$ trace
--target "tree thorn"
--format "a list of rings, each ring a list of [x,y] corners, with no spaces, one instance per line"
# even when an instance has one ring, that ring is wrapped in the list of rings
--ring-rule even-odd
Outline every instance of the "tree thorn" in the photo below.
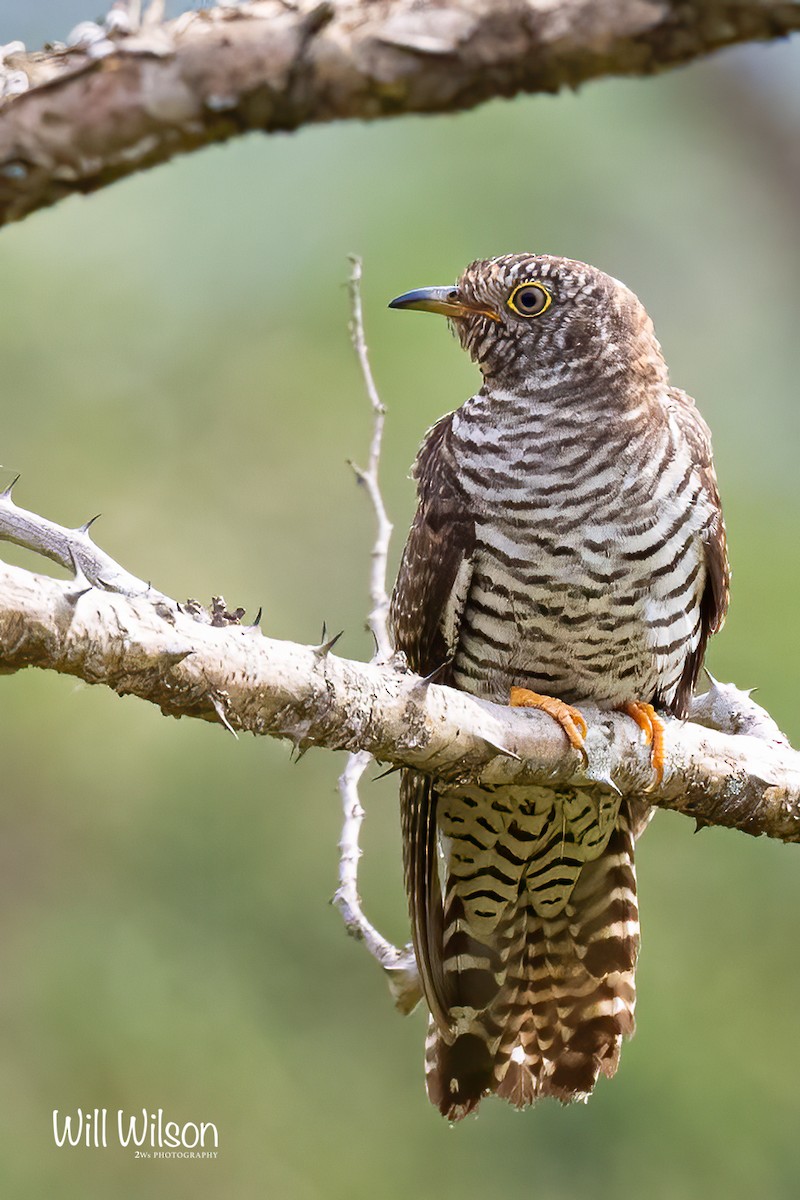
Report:
[[[510,749],[505,747],[484,735],[481,735],[483,741],[489,746],[500,754],[518,761],[522,761],[521,756]]]
[[[99,512],[80,526],[77,531],[80,534],[86,535],[93,524],[98,520],[101,515]]]
[[[73,585],[73,590],[65,593],[65,597],[72,603],[76,602],[79,598],[94,587],[94,582],[88,578],[77,559],[71,546],[67,548],[72,569],[74,574]]]
[[[419,678],[414,684],[412,688],[412,692],[422,692],[426,691],[430,684],[437,682],[449,665],[449,661],[441,664],[428,674]]]
[[[586,774],[589,779],[596,783],[609,788],[615,793],[620,796],[623,794],[613,779],[607,767],[593,767],[591,761],[587,761],[585,769]]]
[[[342,636],[344,631],[342,630],[332,638],[322,641],[319,645],[311,647],[314,654],[317,659],[323,659],[327,657],[330,652]],[[323,626],[323,638],[326,631]]]
[[[17,474],[16,476],[6,487],[0,494],[0,499],[11,500],[12,498],[12,493],[13,489],[20,478],[20,474]]]
[[[376,782],[404,769],[400,765],[395,765],[388,768],[373,778],[372,782]]]
[[[209,696],[211,703],[217,714],[221,724],[231,733],[237,741],[239,736],[232,726],[229,721],[223,704],[219,697],[212,692]]]
[[[80,589],[65,592],[64,595],[65,600],[72,605],[75,605],[80,598],[93,590],[91,585]]]
[[[160,656],[162,660],[170,666],[175,666],[189,656],[196,652],[194,648],[190,647],[167,647],[162,651]]]

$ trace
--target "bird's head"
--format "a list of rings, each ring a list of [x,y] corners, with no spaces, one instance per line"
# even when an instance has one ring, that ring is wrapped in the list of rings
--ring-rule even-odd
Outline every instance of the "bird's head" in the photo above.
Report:
[[[618,280],[585,263],[549,255],[513,254],[471,263],[453,287],[424,287],[394,298],[389,307],[436,312],[447,316],[458,337],[486,377],[495,377],[512,386],[517,379],[551,381],[568,375],[572,383],[598,374],[632,370],[654,382],[665,377],[664,362],[649,319],[637,297]]]

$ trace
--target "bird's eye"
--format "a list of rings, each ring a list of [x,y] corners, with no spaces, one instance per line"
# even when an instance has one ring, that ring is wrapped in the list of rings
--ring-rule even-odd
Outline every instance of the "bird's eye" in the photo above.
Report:
[[[519,315],[526,317],[532,317],[540,315],[548,309],[552,302],[552,297],[546,288],[538,283],[527,282],[516,287],[507,300],[508,307]]]

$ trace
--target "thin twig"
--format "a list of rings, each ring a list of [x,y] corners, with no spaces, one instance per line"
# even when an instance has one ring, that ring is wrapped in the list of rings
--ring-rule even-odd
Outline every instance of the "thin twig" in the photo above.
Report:
[[[167,597],[157,591],[148,583],[135,577],[96,545],[89,532],[97,517],[93,517],[77,528],[70,529],[19,507],[12,498],[12,492],[17,482],[16,478],[0,494],[0,538],[36,552],[87,580],[93,586],[131,597],[143,595],[154,601],[167,601]]]
[[[358,889],[359,837],[365,814],[358,792],[359,782],[373,758],[367,751],[350,753],[339,783],[344,815],[340,846],[339,887],[332,901],[341,913],[348,932],[362,942],[383,968],[397,1007],[404,1012],[410,1012],[422,996],[413,949],[410,945],[401,950],[381,936],[364,914]],[[378,393],[370,365],[364,330],[361,292],[362,264],[360,258],[353,256],[349,284],[351,307],[350,331],[373,414],[372,435],[366,471],[351,464],[360,483],[365,486],[375,515],[376,531],[371,555],[369,628],[374,635],[376,650],[373,662],[386,662],[391,658],[392,646],[388,629],[389,601],[386,582],[388,553],[392,529],[380,491],[379,468],[386,411]]]
[[[339,887],[332,901],[340,912],[348,933],[364,944],[369,952],[379,963],[386,974],[388,984],[396,1005],[401,1012],[409,1013],[421,998],[421,989],[412,945],[408,945],[401,950],[383,937],[366,918],[362,910],[357,881],[358,863],[362,853],[359,844],[359,836],[364,814],[359,797],[358,787],[362,776],[373,760],[369,752],[362,751],[349,755],[347,765],[339,780],[339,787],[343,805],[344,817],[340,846]]]
[[[389,545],[393,528],[386,511],[379,484],[379,468],[386,411],[378,393],[370,365],[364,330],[360,285],[362,276],[361,258],[353,255],[350,281],[351,315],[350,332],[373,413],[373,428],[367,468],[362,469],[352,464],[359,482],[365,486],[374,512],[376,523],[376,535],[371,554],[370,589],[371,610],[367,621],[376,643],[376,661],[388,661],[393,651],[388,629],[389,600],[386,581]]]

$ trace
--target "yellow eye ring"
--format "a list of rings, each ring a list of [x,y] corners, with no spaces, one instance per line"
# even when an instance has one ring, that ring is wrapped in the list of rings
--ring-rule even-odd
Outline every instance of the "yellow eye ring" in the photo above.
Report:
[[[552,305],[552,297],[550,293],[541,283],[534,281],[526,281],[516,287],[508,298],[507,305],[512,311],[523,317],[530,318],[541,315]]]

